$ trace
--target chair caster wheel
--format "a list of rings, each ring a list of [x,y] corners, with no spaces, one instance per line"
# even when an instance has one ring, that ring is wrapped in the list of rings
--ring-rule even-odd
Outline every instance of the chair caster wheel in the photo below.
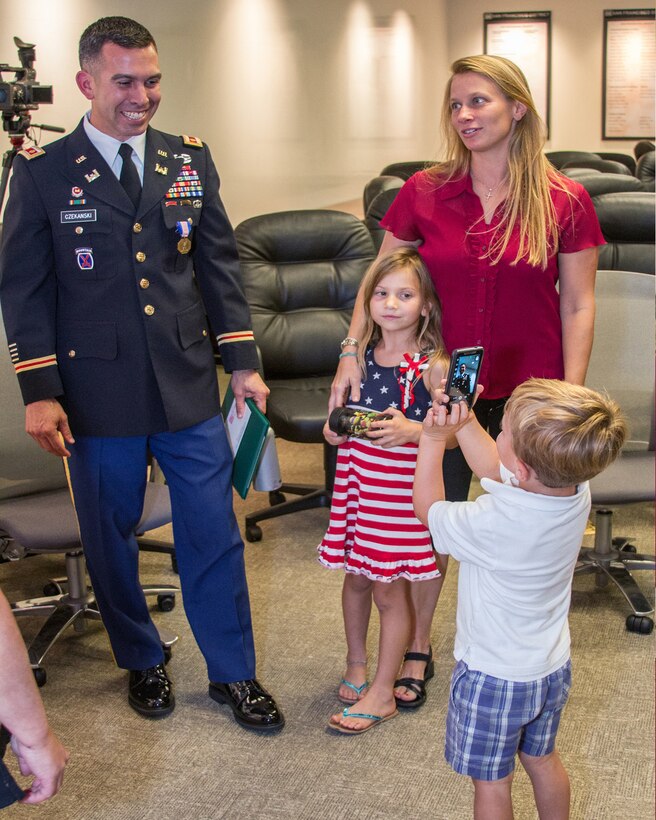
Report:
[[[63,590],[60,585],[55,582],[50,582],[45,584],[43,588],[43,593],[45,596],[52,597],[63,594]]]
[[[157,605],[159,610],[163,612],[168,612],[172,611],[175,607],[175,594],[161,594],[157,596]]]
[[[621,552],[626,553],[634,554],[638,553],[636,548],[633,544],[629,544],[627,543],[621,548]]]
[[[285,503],[286,497],[282,492],[278,491],[273,491],[269,493],[269,500],[270,506],[276,506],[280,504]]]
[[[172,649],[170,646],[162,645],[163,652],[164,656],[164,664],[167,665],[171,659],[172,657]]]
[[[171,566],[174,573],[179,574],[177,558],[177,557],[174,551],[171,555]]]
[[[35,667],[32,669],[36,684],[39,688],[43,687],[47,681],[47,675],[46,670],[42,667]]]
[[[654,625],[653,619],[647,616],[642,616],[631,614],[626,618],[626,628],[628,631],[640,634],[649,634],[653,631]]]
[[[263,533],[261,528],[257,525],[247,525],[245,533],[247,541],[252,543],[261,541]]]

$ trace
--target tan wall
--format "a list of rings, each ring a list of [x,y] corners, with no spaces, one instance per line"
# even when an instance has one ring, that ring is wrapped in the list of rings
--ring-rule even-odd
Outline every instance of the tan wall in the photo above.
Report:
[[[23,4],[3,3],[0,12],[0,62],[17,63],[12,35],[36,44],[38,80],[55,86],[55,103],[36,111],[32,120],[73,128],[87,106],[75,86],[77,39],[86,24],[105,14],[137,15],[158,40],[163,73],[164,99],[154,125],[164,130],[195,134],[210,143],[222,178],[224,198],[233,222],[267,211],[316,207],[359,197],[365,182],[390,161],[438,157],[438,108],[450,61],[459,55],[482,51],[482,15],[485,10],[543,9],[547,6],[538,0],[507,0],[499,7],[480,0],[148,0],[137,5],[126,0],[33,0]],[[602,0],[557,0],[553,4],[552,148],[630,150],[631,144],[600,142]],[[632,0],[614,0],[613,7],[632,7]],[[53,139],[44,133],[42,144]]]
[[[561,0],[545,3],[540,0],[504,0],[496,5],[486,0],[460,0],[447,3],[448,54],[450,62],[464,55],[483,53],[483,13],[493,11],[551,11],[552,54],[551,59],[551,130],[547,150],[599,150],[632,153],[634,141],[602,140],[602,89],[603,9],[648,8],[648,4],[637,3],[633,0]]]

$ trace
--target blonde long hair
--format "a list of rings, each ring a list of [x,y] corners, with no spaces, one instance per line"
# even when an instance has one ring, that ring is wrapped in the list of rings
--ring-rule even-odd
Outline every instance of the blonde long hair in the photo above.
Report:
[[[458,59],[451,67],[452,74],[445,91],[442,110],[442,128],[447,158],[427,171],[431,179],[441,184],[467,175],[470,171],[471,153],[464,145],[451,122],[451,85],[454,75],[470,72],[479,74],[494,82],[509,100],[519,102],[526,106],[526,113],[515,125],[509,144],[508,171],[508,194],[504,203],[500,223],[493,231],[486,255],[492,264],[497,264],[506,250],[514,230],[518,228],[519,247],[513,265],[523,259],[531,265],[546,268],[549,257],[558,252],[558,220],[549,189],[555,188],[567,193],[571,200],[575,199],[542,151],[546,140],[546,129],[537,111],[525,76],[515,64],[506,58],[490,55],[478,55]]]
[[[411,271],[417,278],[421,302],[429,307],[427,314],[419,317],[415,334],[416,342],[419,350],[433,352],[428,366],[438,363],[448,367],[449,358],[443,340],[441,332],[442,309],[428,270],[419,253],[413,247],[400,247],[382,256],[376,258],[365,274],[362,284],[365,326],[358,348],[358,361],[362,372],[366,377],[366,368],[365,357],[368,347],[381,339],[380,330],[372,318],[369,306],[375,290],[382,278],[388,274],[403,269]]]

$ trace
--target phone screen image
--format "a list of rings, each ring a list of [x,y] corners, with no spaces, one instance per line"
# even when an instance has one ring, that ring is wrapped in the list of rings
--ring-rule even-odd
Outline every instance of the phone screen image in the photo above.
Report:
[[[455,350],[452,355],[447,384],[447,392],[452,402],[466,401],[470,409],[474,398],[483,355],[483,348],[478,347]]]

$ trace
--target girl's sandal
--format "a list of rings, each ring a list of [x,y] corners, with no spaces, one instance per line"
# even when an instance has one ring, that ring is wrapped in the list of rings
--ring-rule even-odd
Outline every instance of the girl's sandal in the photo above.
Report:
[[[342,678],[340,682],[340,686],[344,686],[356,693],[354,698],[346,698],[338,694],[338,700],[343,703],[350,705],[354,704],[363,697],[365,691],[369,685],[369,681],[367,680],[359,686],[345,678]],[[368,661],[351,661],[347,658],[346,664],[348,669],[349,666],[366,666]]]

